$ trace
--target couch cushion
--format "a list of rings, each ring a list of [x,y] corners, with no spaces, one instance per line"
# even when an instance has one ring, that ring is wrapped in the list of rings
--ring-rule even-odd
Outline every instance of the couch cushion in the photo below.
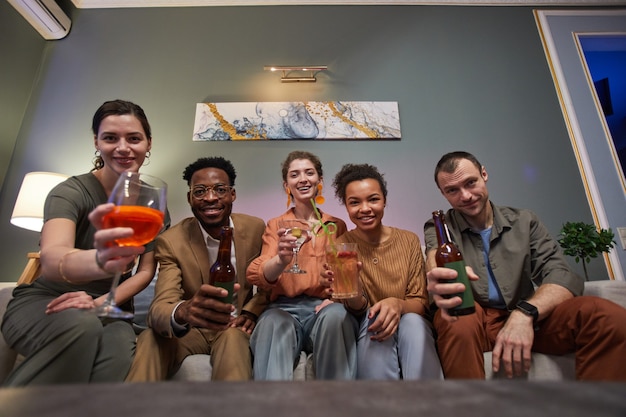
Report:
[[[608,299],[626,308],[626,281],[615,281],[613,280],[609,281],[603,280],[605,281],[590,281],[585,283],[584,291],[584,295],[596,296]]]
[[[147,316],[150,305],[154,297],[155,285],[158,272],[146,288],[134,296],[133,304],[134,306],[134,314],[133,323],[136,329],[140,331],[148,328],[147,321]]]
[[[195,354],[186,357],[175,375],[170,379],[174,381],[210,381],[211,379],[212,368],[210,360],[210,355],[206,354]]]
[[[575,358],[574,353],[560,356],[550,355],[532,352],[532,364],[529,373],[515,379],[544,380],[554,380],[575,379]],[[502,367],[496,375],[492,370],[492,352],[484,352],[485,369],[486,379],[502,378],[506,378]]]
[[[210,361],[210,355],[204,354],[195,354],[186,357],[178,370],[171,380],[176,381],[210,381],[211,377],[212,367]],[[293,380],[300,381],[315,379],[312,361],[312,355],[308,355],[302,351],[298,364],[294,370],[294,375]]]

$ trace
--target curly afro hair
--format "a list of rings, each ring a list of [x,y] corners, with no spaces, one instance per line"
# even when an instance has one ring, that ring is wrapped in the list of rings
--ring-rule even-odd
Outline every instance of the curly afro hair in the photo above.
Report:
[[[194,173],[202,169],[209,168],[215,168],[220,169],[226,172],[229,178],[230,186],[235,186],[236,173],[235,169],[231,162],[222,157],[202,157],[186,167],[183,173],[183,178],[189,186],[192,177]]]
[[[383,176],[374,165],[366,164],[345,164],[335,176],[333,182],[333,186],[335,190],[335,196],[341,203],[345,205],[346,193],[346,188],[348,184],[354,181],[358,181],[368,179],[375,179],[379,184],[385,201],[387,197],[387,184]]]

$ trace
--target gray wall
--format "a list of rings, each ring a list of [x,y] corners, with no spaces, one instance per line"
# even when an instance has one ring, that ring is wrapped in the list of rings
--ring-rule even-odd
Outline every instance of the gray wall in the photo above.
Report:
[[[0,6],[0,67],[0,190],[1,191],[14,148],[22,120],[28,104],[32,88],[43,57],[43,51],[46,46],[46,41],[5,1],[1,1]]]
[[[185,199],[186,187],[180,176],[184,167],[201,155],[222,155],[232,160],[238,171],[236,210],[258,215],[266,220],[284,211],[286,200],[281,188],[280,163],[289,151],[302,148],[318,154],[325,165],[327,202],[322,208],[347,220],[345,209],[334,200],[329,184],[343,162],[366,162],[379,165],[390,185],[385,223],[414,231],[422,238],[422,225],[433,210],[448,207],[432,180],[433,165],[444,152],[462,149],[474,152],[488,168],[491,197],[496,203],[534,209],[556,236],[563,221],[592,221],[531,8],[513,7],[391,6],[263,6],[250,7],[72,10],[73,27],[67,39],[45,43],[42,68],[35,85],[0,196],[0,258],[6,282],[16,280],[24,265],[26,252],[38,249],[38,234],[14,227],[8,222],[21,180],[28,171],[45,170],[74,174],[89,171],[94,149],[89,127],[94,110],[105,100],[124,97],[143,106],[152,123],[154,140],[151,162],[143,171],[163,177],[170,185],[169,206],[174,222],[190,215]],[[196,102],[285,101],[328,100],[398,101],[403,136],[401,141],[349,141],[191,142]],[[262,70],[265,65],[326,64],[330,70],[320,75],[316,84],[280,84],[277,75]],[[607,271],[599,259],[591,265],[595,279],[607,279]],[[13,36],[28,37],[21,26],[15,29]],[[23,70],[32,72],[31,63],[23,63]],[[10,17],[0,14],[0,27]]]

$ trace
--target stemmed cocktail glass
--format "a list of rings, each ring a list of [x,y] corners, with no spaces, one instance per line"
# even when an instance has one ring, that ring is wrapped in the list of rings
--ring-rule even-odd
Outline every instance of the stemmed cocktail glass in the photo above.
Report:
[[[294,247],[293,246],[294,260],[292,267],[284,271],[285,273],[302,274],[306,273],[306,271],[301,269],[298,264],[298,254],[302,244],[309,240],[311,231],[311,227],[308,221],[299,219],[284,219],[279,222],[279,227],[286,229],[286,234],[290,234],[297,238]]]
[[[124,172],[120,176],[109,198],[109,202],[114,203],[116,207],[103,218],[103,228],[126,227],[131,227],[135,231],[132,236],[115,240],[118,246],[142,246],[153,240],[161,230],[163,226],[166,207],[166,183],[159,179],[150,175],[133,172]],[[128,319],[133,318],[133,313],[121,310],[115,303],[115,293],[123,271],[116,271],[107,299],[103,304],[96,308],[96,314],[100,317]]]

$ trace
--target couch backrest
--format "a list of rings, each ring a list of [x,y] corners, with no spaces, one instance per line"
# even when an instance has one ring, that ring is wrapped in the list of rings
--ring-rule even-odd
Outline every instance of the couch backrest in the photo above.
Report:
[[[617,281],[613,280],[611,281],[603,280],[601,281],[589,281],[585,283],[584,291],[584,295],[592,296],[596,296],[607,299],[626,308],[626,281]]]

